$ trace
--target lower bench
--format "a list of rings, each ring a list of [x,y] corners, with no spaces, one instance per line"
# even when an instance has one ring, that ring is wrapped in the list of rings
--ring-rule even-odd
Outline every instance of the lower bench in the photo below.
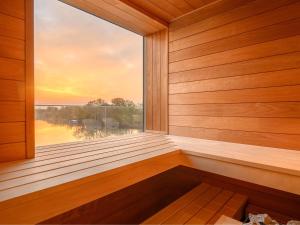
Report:
[[[202,183],[186,194],[174,202],[151,217],[142,223],[145,224],[213,224],[223,215],[224,215],[240,220],[245,207],[247,202],[247,196],[227,190],[220,187],[210,185],[206,183]]]

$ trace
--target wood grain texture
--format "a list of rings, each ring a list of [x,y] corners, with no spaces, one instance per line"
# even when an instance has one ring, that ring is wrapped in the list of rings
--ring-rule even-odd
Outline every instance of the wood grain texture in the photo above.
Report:
[[[300,19],[299,14],[300,6],[299,1],[287,0],[274,1],[269,3],[259,0],[237,2],[229,7],[230,0],[223,0],[208,5],[194,12],[182,17],[170,24],[169,35],[169,121],[170,134],[195,137],[266,146],[281,147],[298,150],[300,145],[298,124],[300,87],[299,73],[300,57],[299,33]]]
[[[0,112],[0,124],[1,128],[0,147],[1,151],[0,156],[0,161],[11,161],[25,158],[25,153],[26,149],[25,144],[25,117],[26,83],[25,70],[26,56],[25,41],[26,43],[25,32],[25,0],[5,0],[0,2],[0,99],[1,103]],[[26,3],[33,1],[31,0],[26,0]]]
[[[149,14],[144,12],[144,8],[142,7],[138,8],[133,6],[130,1],[112,0],[113,1],[101,0],[86,0],[88,1],[80,0],[60,0],[63,2],[101,18],[109,21],[127,29],[142,35],[145,35],[157,32],[166,28],[167,24],[165,21],[157,19]]]
[[[146,86],[147,91],[146,98],[146,122],[146,130],[150,130],[161,131],[167,132],[168,128],[168,30],[163,30],[165,31],[158,32],[151,35],[147,36],[145,40],[146,44],[145,54],[146,70],[147,81]]]

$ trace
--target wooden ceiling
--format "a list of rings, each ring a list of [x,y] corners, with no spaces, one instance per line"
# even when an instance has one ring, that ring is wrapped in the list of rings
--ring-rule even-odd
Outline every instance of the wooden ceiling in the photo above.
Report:
[[[212,2],[216,0],[60,0],[63,2],[87,12],[125,28],[141,35],[147,35],[167,28],[170,22],[183,15]]]

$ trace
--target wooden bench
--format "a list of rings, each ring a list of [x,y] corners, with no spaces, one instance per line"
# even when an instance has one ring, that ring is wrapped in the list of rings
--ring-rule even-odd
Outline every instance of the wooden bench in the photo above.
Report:
[[[143,224],[213,224],[223,215],[225,215],[237,219],[241,219],[247,201],[247,197],[238,193],[223,189],[220,187],[210,185],[206,183],[202,183],[191,191],[186,194],[174,202],[145,221],[144,220]]]

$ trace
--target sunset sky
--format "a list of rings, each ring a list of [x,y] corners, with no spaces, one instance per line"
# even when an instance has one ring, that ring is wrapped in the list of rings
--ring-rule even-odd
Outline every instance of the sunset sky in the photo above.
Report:
[[[56,0],[35,0],[35,94],[35,100],[36,104],[84,104],[91,100],[102,98],[108,101],[115,97],[121,97],[132,100],[138,103],[142,103],[143,93],[143,38],[136,34],[62,3]]]

